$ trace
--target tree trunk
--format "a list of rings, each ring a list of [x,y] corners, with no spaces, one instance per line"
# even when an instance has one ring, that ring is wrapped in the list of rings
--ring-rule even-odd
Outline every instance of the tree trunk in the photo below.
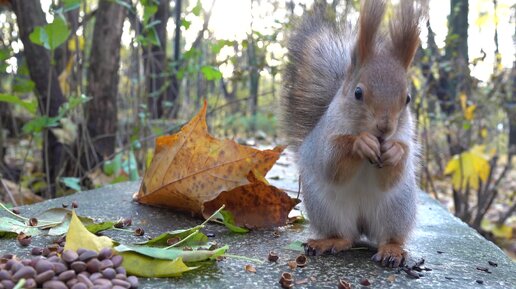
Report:
[[[167,47],[167,32],[166,28],[168,20],[170,16],[170,0],[160,0],[157,12],[154,16],[152,21],[157,20],[161,22],[155,26],[156,31],[160,42],[160,46],[153,45],[146,49],[148,53],[144,58],[147,63],[145,68],[148,68],[147,79],[148,103],[149,110],[152,118],[161,118],[164,113],[163,101],[171,99],[168,95],[170,91],[167,87],[167,82],[165,77],[168,63],[166,55]]]
[[[174,70],[172,73],[169,95],[170,96],[168,100],[172,103],[173,106],[170,113],[170,117],[176,118],[180,108],[179,97],[179,93],[180,89],[179,84],[177,77],[177,71],[179,70],[179,66],[181,54],[180,44],[181,42],[181,20],[182,4],[182,0],[176,0],[175,3],[174,13],[175,23],[174,50],[173,61],[174,59]]]
[[[260,75],[258,69],[258,56],[256,50],[256,44],[252,35],[249,39],[248,48],[248,61],[250,73],[249,80],[250,80],[249,93],[250,100],[249,105],[250,103],[251,125],[250,130],[254,132],[256,129],[256,121],[258,106],[258,101],[259,81]]]
[[[438,81],[437,96],[440,102],[442,110],[446,115],[450,116],[457,110],[457,96],[463,93],[469,94],[471,88],[470,79],[468,48],[468,25],[469,0],[450,0],[450,13],[448,21],[449,29],[446,42],[445,59],[449,62],[450,67],[442,67],[440,70],[440,76]],[[460,154],[464,149],[459,140],[448,133],[447,138],[451,155]]]
[[[92,42],[88,75],[88,83],[87,88],[88,96],[92,97],[91,101],[87,103],[88,129],[91,138],[98,157],[109,157],[115,152],[117,125],[117,111],[118,75],[122,30],[126,12],[126,8],[112,1],[106,0],[100,0],[95,23]]]
[[[42,26],[47,24],[39,1],[17,0],[11,1],[17,19],[17,23],[21,39],[24,46],[24,52],[29,70],[30,76],[35,83],[39,98],[39,108],[42,115],[53,117],[58,115],[59,108],[66,100],[61,91],[56,73],[51,64],[49,51],[42,46],[36,45],[30,41],[29,36],[36,26]],[[63,146],[51,131],[46,130],[42,133],[47,134],[46,141],[43,146],[43,160],[48,182],[48,197],[55,197],[56,183],[57,175],[62,163],[64,151]]]

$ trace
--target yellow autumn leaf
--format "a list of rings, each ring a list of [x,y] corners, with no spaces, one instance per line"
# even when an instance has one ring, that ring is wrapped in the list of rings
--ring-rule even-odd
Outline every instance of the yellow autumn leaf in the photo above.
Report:
[[[468,105],[464,111],[464,116],[466,120],[471,121],[474,119],[474,112],[476,108],[476,105],[470,105],[469,107]]]
[[[76,211],[72,211],[72,215],[68,231],[66,235],[66,239],[65,250],[71,249],[75,251],[80,248],[90,249],[99,252],[103,248],[109,247],[110,249],[113,245],[113,241],[109,238],[105,236],[100,237],[88,231],[77,216],[75,212]]]
[[[78,38],[76,42],[75,36],[74,38],[73,36],[68,42],[68,50],[71,50],[69,51],[74,52],[76,49],[76,47],[78,41],[79,47],[79,49],[82,50],[84,49],[84,37],[82,36],[78,36]]]
[[[479,185],[479,180],[486,181],[490,170],[490,166],[487,158],[483,152],[479,154],[480,148],[474,146],[471,150],[464,152],[459,155],[455,155],[448,163],[444,173],[452,176],[452,184],[455,190],[464,189],[469,184],[470,188],[474,189],[478,189]]]
[[[488,130],[486,128],[482,128],[480,134],[480,136],[484,139],[488,137]]]
[[[467,106],[467,96],[464,92],[461,92],[460,96],[459,94],[459,98],[462,110],[465,111]]]
[[[65,68],[58,77],[58,82],[59,80],[60,87],[64,94],[69,94],[70,92],[70,87],[68,81],[68,79],[71,74],[74,62],[75,57],[70,57]]]
[[[498,225],[492,222],[487,219],[483,219],[481,223],[481,227],[484,231],[491,232],[494,236],[498,238],[502,238],[508,240],[512,238],[513,234],[513,229],[511,226],[503,224],[502,225]]]

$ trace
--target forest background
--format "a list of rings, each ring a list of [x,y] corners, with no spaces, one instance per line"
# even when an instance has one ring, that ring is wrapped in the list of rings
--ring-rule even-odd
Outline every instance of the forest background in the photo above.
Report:
[[[278,106],[281,90],[281,73],[286,61],[286,41],[295,23],[316,4],[326,8],[328,18],[338,21],[356,21],[360,4],[355,0],[293,0],[287,1],[263,0],[0,0],[0,165],[2,202],[17,206],[121,181],[138,180],[152,159],[155,137],[176,131],[207,101],[209,106],[208,119],[212,133],[252,145],[282,144],[282,136],[277,126]],[[429,12],[429,19],[422,25],[421,46],[410,74],[413,98],[412,107],[418,121],[417,134],[424,149],[422,157],[421,187],[468,224],[503,247],[510,256],[516,257],[516,172],[512,167],[516,150],[516,4],[510,0],[450,0],[446,1],[420,1]]]

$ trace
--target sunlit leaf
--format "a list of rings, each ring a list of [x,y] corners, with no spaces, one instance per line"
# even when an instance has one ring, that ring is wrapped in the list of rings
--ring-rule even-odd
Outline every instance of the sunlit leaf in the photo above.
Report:
[[[113,245],[113,241],[109,238],[105,236],[97,236],[86,229],[77,216],[73,210],[68,231],[66,235],[66,239],[65,250],[71,249],[75,251],[80,248],[90,249],[98,252],[103,248],[109,247],[110,249]]]
[[[211,66],[210,66],[205,65],[201,67],[201,71],[206,79],[209,81],[214,80],[218,80],[222,78],[222,74],[218,68]]]
[[[457,190],[464,189],[469,184],[470,188],[474,189],[478,189],[479,185],[479,180],[486,181],[490,170],[490,166],[487,158],[483,153],[479,153],[477,149],[473,149],[454,156],[448,163],[444,173],[452,176],[452,185]]]
[[[192,9],[192,13],[196,16],[199,16],[202,10],[202,5],[200,1],[197,1],[197,2],[196,6]]]

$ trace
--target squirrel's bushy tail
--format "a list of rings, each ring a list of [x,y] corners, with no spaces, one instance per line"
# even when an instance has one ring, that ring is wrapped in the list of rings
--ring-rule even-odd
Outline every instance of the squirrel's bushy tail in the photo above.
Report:
[[[326,20],[322,9],[316,9],[309,15],[305,15],[290,37],[288,44],[288,62],[283,76],[282,107],[282,126],[292,150],[296,151],[303,140],[315,126],[326,110],[344,80],[346,69],[350,64],[352,51],[355,37],[349,25],[339,25]]]

